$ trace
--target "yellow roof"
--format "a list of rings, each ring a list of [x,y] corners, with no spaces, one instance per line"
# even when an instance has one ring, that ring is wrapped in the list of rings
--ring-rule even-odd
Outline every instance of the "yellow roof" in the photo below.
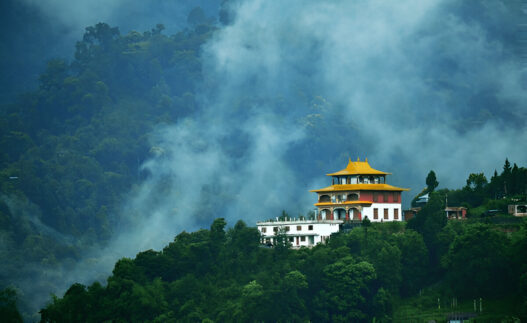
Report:
[[[362,163],[359,158],[356,162],[352,162],[349,158],[349,162],[346,168],[337,172],[333,173],[327,174],[327,176],[352,175],[388,175],[392,173],[383,172],[378,170],[373,169],[369,164],[367,158]]]
[[[325,202],[316,203],[313,205],[318,206],[323,206],[340,205],[349,205],[372,204],[372,202],[370,201],[347,201],[339,203]]]
[[[410,189],[396,187],[388,184],[335,184],[322,189],[314,190],[309,191],[312,192],[319,192],[342,191],[351,191],[360,190],[365,191],[363,190],[380,191],[407,191]]]

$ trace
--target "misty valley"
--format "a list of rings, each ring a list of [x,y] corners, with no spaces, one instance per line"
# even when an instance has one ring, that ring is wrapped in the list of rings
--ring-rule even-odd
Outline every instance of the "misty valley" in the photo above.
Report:
[[[255,0],[113,1],[43,2],[7,0],[0,5],[5,32],[0,39],[0,322],[519,322],[527,320],[527,130],[527,90],[524,39],[527,15],[519,4],[505,1],[458,2],[443,0],[386,2],[378,1],[275,2]]]

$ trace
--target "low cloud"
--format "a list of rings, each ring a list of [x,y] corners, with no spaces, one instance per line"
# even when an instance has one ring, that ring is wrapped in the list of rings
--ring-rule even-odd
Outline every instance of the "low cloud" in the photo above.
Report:
[[[172,125],[160,125],[152,137],[152,156],[142,167],[149,177],[130,196],[123,209],[127,222],[122,224],[113,241],[101,250],[94,250],[62,280],[67,285],[77,280],[88,282],[109,272],[117,259],[149,248],[160,249],[181,231],[207,227],[216,217],[225,217],[231,225],[240,218],[252,226],[257,221],[277,217],[284,209],[294,216],[308,212],[316,198],[309,190],[330,184],[323,174],[345,168],[348,158],[367,157],[374,168],[394,173],[389,183],[413,189],[404,198],[406,203],[423,187],[427,171],[434,169],[442,187],[456,188],[463,185],[470,172],[491,172],[502,165],[505,158],[524,166],[527,162],[521,143],[527,142],[525,74],[514,43],[515,22],[519,13],[507,2],[480,2],[471,6],[455,1],[425,1],[409,0],[390,3],[383,1],[279,1],[246,0],[232,3],[233,21],[219,30],[203,49],[204,80],[198,99],[200,107],[193,116]],[[77,10],[89,12],[102,1],[65,11],[69,15]],[[105,6],[101,14],[109,14],[125,0]]]

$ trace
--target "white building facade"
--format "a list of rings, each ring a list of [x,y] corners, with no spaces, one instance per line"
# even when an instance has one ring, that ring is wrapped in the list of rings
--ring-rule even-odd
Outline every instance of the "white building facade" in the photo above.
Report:
[[[257,227],[261,235],[261,243],[269,245],[276,245],[277,234],[281,231],[285,234],[290,243],[293,248],[306,247],[310,247],[327,240],[331,234],[338,232],[340,225],[345,221],[339,220],[311,220],[289,219],[290,220],[257,222]]]

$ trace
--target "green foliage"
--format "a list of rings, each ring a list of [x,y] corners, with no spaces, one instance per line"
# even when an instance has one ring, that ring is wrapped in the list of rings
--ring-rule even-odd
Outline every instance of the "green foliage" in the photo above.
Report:
[[[408,228],[416,231],[421,234],[429,253],[429,258],[430,264],[434,269],[433,276],[436,277],[441,274],[439,265],[441,256],[445,248],[444,242],[439,238],[439,234],[447,223],[447,219],[444,210],[444,196],[442,190],[431,194],[428,203],[418,212],[417,216],[408,221]]]
[[[5,265],[7,274],[0,277],[0,286],[29,276],[27,262],[52,270],[62,263],[75,261],[87,246],[95,244],[104,245],[112,236],[116,224],[127,221],[118,212],[125,192],[145,179],[146,174],[139,172],[139,165],[149,157],[151,149],[148,138],[155,125],[161,122],[174,122],[189,115],[196,109],[194,88],[202,81],[200,47],[212,34],[215,28],[195,10],[192,20],[197,26],[170,36],[162,34],[164,26],[158,25],[152,30],[141,33],[133,31],[123,36],[116,27],[103,23],[87,27],[84,36],[76,45],[74,58],[71,62],[61,59],[51,59],[39,78],[38,89],[22,95],[14,103],[5,106],[0,115],[0,181],[0,236],[2,240],[2,258],[11,260]],[[166,267],[172,263],[161,255],[147,254],[139,255],[139,273],[149,279],[168,274]],[[147,270],[141,263],[157,260],[161,267]],[[208,246],[202,248],[202,257],[207,257],[213,251]],[[222,239],[214,233],[212,239]]]
[[[433,192],[438,185],[439,183],[436,178],[436,175],[434,171],[432,169],[428,174],[426,179],[426,183],[428,192]]]
[[[450,246],[449,250],[444,260],[444,265],[447,270],[447,278],[450,282],[450,286],[454,292],[458,295],[473,297],[482,296],[495,296],[505,292],[511,287],[509,268],[506,264],[510,263],[507,252],[510,248],[510,240],[506,238],[504,234],[491,228],[487,225],[477,224],[468,228],[464,234],[456,237]]]
[[[259,232],[240,221],[225,232],[225,219],[216,219],[208,230],[180,234],[160,252],[149,250],[140,253],[133,259],[118,260],[105,288],[97,283],[87,288],[75,283],[61,299],[56,297],[41,312],[43,322],[76,321],[96,322],[103,321],[245,321],[277,322],[282,321],[322,321],[357,322],[390,321],[394,317],[420,316],[408,309],[402,314],[399,308],[399,298],[420,294],[411,299],[414,307],[428,313],[422,317],[442,318],[445,314],[437,309],[437,298],[441,299],[442,308],[449,307],[445,302],[454,295],[462,301],[476,297],[510,297],[511,292],[518,296],[515,305],[508,309],[509,314],[523,317],[521,303],[527,301],[526,287],[527,260],[523,256],[527,243],[527,224],[523,224],[518,231],[508,235],[489,224],[474,224],[467,221],[451,221],[447,224],[435,225],[434,211],[442,205],[439,191],[431,199],[432,203],[422,216],[431,216],[418,228],[435,235],[429,241],[421,234],[401,224],[385,223],[370,223],[367,237],[361,228],[333,236],[327,244],[302,249],[259,248]],[[444,269],[438,271],[429,256],[428,244],[433,247]],[[434,292],[424,291],[430,283],[435,283]],[[501,317],[495,313],[488,317]]]
[[[16,291],[12,288],[8,287],[0,291],[0,317],[2,320],[2,322],[10,323],[23,322],[22,317],[16,305],[17,299]]]
[[[350,256],[341,259],[329,265],[324,268],[324,280],[326,287],[321,292],[317,300],[320,305],[319,312],[328,311],[327,316],[322,319],[340,322],[361,321],[367,319],[366,310],[366,306],[371,299],[372,293],[370,289],[370,284],[376,277],[375,269],[373,265],[364,261],[358,263]]]

